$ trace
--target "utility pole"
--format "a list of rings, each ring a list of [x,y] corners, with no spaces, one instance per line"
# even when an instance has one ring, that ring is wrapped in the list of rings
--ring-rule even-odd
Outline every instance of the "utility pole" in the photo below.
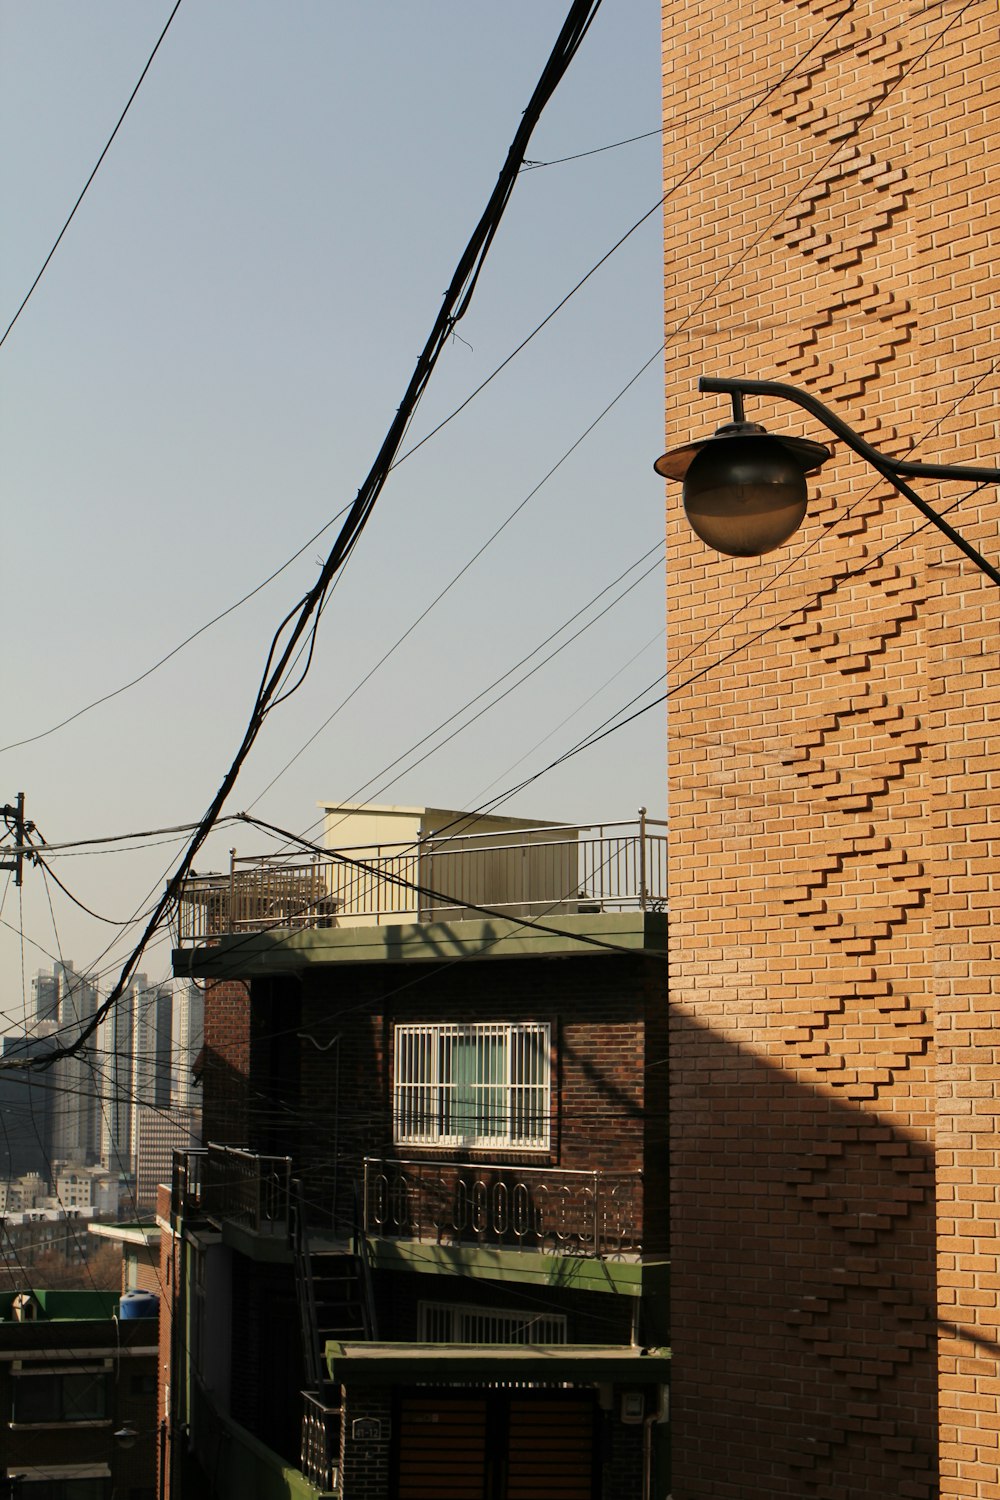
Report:
[[[22,886],[23,864],[27,835],[35,830],[34,822],[24,820],[25,793],[19,792],[15,804],[6,804],[0,810],[7,832],[13,833],[15,841],[15,859],[0,862],[0,871],[14,872],[16,887]]]

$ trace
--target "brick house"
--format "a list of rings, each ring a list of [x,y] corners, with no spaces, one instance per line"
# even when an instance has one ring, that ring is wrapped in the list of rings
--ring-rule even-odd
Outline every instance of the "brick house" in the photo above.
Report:
[[[1000,1230],[997,1213],[996,929],[1000,593],[861,461],[839,446],[815,485],[806,523],[787,548],[753,561],[711,554],[686,527],[676,489],[668,493],[668,636],[674,661],[669,721],[673,1500],[841,1499],[984,1500],[1000,1496]],[[976,5],[939,10],[802,0],[749,10],[724,0],[663,5],[667,449],[708,433],[728,416],[727,402],[696,393],[701,374],[788,382],[808,388],[880,448],[933,462],[995,465],[1000,447],[996,379],[1000,138],[997,12]],[[999,555],[997,490],[916,484],[951,521],[996,564]],[[828,434],[794,407],[754,399],[746,415],[773,430],[828,441]]]
[[[155,1494],[157,1325],[155,1316],[120,1316],[120,1296],[113,1292],[40,1290],[0,1293],[0,1479],[4,1493],[28,1500],[111,1500],[115,1496],[152,1500]]]
[[[662,1494],[666,1404],[665,947],[665,828],[647,819],[589,829],[463,816],[436,809],[365,809],[327,805],[326,853],[234,862],[228,875],[192,878],[184,892],[175,974],[205,982],[204,1151],[179,1154],[171,1202],[162,1206],[164,1277],[175,1288],[171,1440],[184,1495],[197,1493],[195,1470],[211,1474],[220,1494],[237,1494],[251,1467],[268,1469],[275,1494],[333,1493],[350,1500],[456,1493],[507,1500],[558,1490],[568,1500],[626,1500],[656,1481]]]

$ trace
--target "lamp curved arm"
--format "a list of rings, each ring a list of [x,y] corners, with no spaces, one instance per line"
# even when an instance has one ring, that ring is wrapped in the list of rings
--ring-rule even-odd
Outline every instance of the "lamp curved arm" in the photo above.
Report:
[[[876,449],[811,393],[781,382],[735,378],[702,376],[698,383],[698,391],[731,395],[735,405],[747,395],[784,399],[799,406],[814,416],[830,431],[880,473],[959,549],[983,571],[999,587],[1000,571],[990,563],[904,481],[903,476],[1000,484],[1000,469],[949,465],[926,464],[915,461],[897,459]]]

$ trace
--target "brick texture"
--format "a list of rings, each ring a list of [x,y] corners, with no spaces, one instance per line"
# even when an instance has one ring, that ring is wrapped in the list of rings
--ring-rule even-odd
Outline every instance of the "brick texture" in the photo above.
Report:
[[[978,1500],[1000,1497],[1000,1244],[995,1203],[1000,1164],[996,1127],[991,917],[996,877],[1000,593],[935,532],[850,452],[837,447],[803,528],[787,549],[754,561],[710,554],[686,528],[676,486],[667,494],[670,697],[673,1500],[795,1497]],[[810,389],[879,447],[937,461],[995,463],[1000,447],[996,394],[998,116],[1000,37],[995,11],[789,0],[752,14],[723,0],[664,5],[666,446],[711,432],[729,406],[695,391],[699,373],[783,380]],[[999,554],[995,488],[967,497],[950,519],[995,562]],[[753,400],[747,414],[776,430],[825,435],[794,408]],[[931,504],[959,499],[962,487],[920,483]]]
[[[248,1131],[248,1083],[250,1064],[250,1017],[249,986],[241,981],[223,981],[206,984],[203,1065],[203,1134],[206,1142],[246,1146]]]
[[[394,1155],[391,1126],[392,1027],[396,1022],[466,1022],[532,1019],[551,1023],[554,1048],[552,1145],[550,1153],[487,1152],[489,1161],[643,1174],[643,1243],[650,1252],[666,1248],[666,1095],[661,1083],[666,1051],[665,971],[662,961],[589,955],[550,962],[523,960],[415,969],[412,965],[359,966],[307,977],[303,987],[299,1065],[302,1117],[312,1122],[295,1156],[312,1203],[318,1207],[337,1190],[340,1218],[350,1213],[349,1193],[365,1155]],[[450,1153],[406,1147],[404,1155],[445,1160]]]

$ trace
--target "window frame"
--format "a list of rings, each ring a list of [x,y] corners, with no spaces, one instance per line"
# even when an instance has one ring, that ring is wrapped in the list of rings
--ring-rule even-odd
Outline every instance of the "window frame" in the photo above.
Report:
[[[91,1366],[83,1365],[70,1369],[22,1369],[12,1372],[9,1427],[19,1429],[32,1428],[96,1426],[110,1425],[112,1417],[111,1384],[108,1368],[103,1364]],[[30,1400],[26,1412],[21,1404],[24,1397],[44,1388],[53,1394],[48,1415],[40,1415],[32,1411]],[[84,1407],[82,1414],[73,1408],[80,1405],[79,1397],[73,1399],[73,1388],[66,1382],[83,1382],[83,1394],[92,1391],[101,1398]]]
[[[392,1126],[395,1147],[541,1153],[551,1151],[552,1121],[552,1023],[548,1021],[395,1023],[393,1038]],[[478,1128],[460,1128],[463,1112],[467,1120],[476,1118]]]

